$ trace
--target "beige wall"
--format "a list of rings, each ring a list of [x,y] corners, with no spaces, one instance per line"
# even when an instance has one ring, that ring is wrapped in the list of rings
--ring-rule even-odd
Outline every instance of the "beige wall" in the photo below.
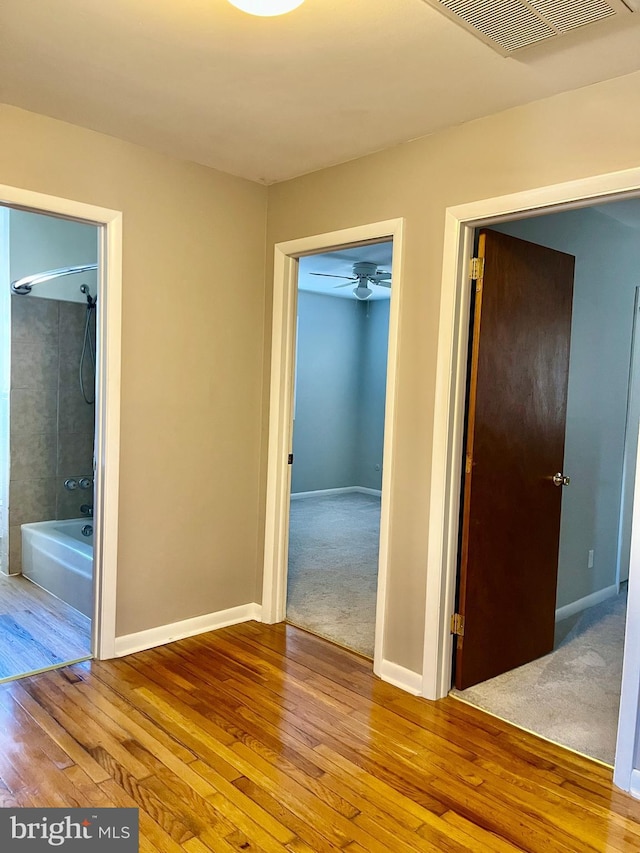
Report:
[[[123,211],[124,234],[123,263],[122,417],[119,566],[116,634],[121,635],[254,601],[256,591],[259,440],[261,396],[266,189],[250,182],[170,158],[106,136],[6,106],[0,108],[0,182]]]
[[[259,599],[266,455],[269,352],[263,353],[263,331],[270,329],[272,243],[397,216],[407,219],[399,349],[397,461],[393,491],[388,628],[384,657],[411,669],[421,671],[433,402],[444,219],[446,206],[640,165],[640,73],[489,117],[380,153],[269,188],[267,287],[264,295],[266,188],[63,123],[8,107],[0,107],[0,182],[124,211],[123,351],[121,493],[117,634],[121,635]]]
[[[397,465],[392,490],[391,551],[385,658],[416,671],[422,670],[422,657],[434,387],[445,210],[448,206],[640,165],[640,74],[635,74],[498,114],[371,156],[270,187],[267,258],[271,261],[273,243],[395,217],[406,218],[404,273],[401,311],[398,374]],[[266,457],[263,439],[263,484]]]

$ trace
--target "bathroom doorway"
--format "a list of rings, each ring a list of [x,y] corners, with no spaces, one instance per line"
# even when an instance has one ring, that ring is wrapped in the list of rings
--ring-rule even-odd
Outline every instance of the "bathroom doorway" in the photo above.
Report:
[[[99,225],[29,211],[0,208],[4,265],[0,301],[2,319],[0,437],[2,448],[0,466],[0,682],[91,657],[94,608],[93,533],[96,379],[98,292]]]

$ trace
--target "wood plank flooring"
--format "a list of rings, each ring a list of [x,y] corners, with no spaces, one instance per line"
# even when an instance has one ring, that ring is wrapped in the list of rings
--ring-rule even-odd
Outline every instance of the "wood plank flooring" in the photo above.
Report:
[[[21,575],[6,576],[0,573],[0,680],[13,677],[84,657],[90,653],[90,641],[91,623],[89,619],[64,602],[32,583]]]
[[[608,769],[514,728],[453,699],[429,702],[408,695],[372,676],[370,662],[290,626],[246,623],[113,661],[90,661],[0,686],[0,806],[136,806],[140,808],[141,852],[190,853],[245,851],[252,853],[463,853],[640,851],[640,804],[613,787]]]

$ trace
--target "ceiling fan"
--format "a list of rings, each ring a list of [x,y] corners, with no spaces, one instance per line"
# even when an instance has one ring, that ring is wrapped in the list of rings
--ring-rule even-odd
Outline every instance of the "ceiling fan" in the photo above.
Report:
[[[311,275],[347,279],[346,283],[334,286],[337,288],[347,287],[354,282],[358,282],[353,291],[354,295],[361,300],[366,300],[375,292],[367,285],[371,284],[382,287],[391,288],[391,273],[378,270],[377,264],[373,262],[357,262],[353,264],[353,275],[349,276],[319,273],[311,273]]]

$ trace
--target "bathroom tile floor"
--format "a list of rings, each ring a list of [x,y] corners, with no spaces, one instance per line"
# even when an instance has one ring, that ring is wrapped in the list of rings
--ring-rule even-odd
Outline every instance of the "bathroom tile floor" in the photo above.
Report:
[[[8,576],[0,574],[0,682],[90,656],[91,621],[73,608],[20,575]]]

